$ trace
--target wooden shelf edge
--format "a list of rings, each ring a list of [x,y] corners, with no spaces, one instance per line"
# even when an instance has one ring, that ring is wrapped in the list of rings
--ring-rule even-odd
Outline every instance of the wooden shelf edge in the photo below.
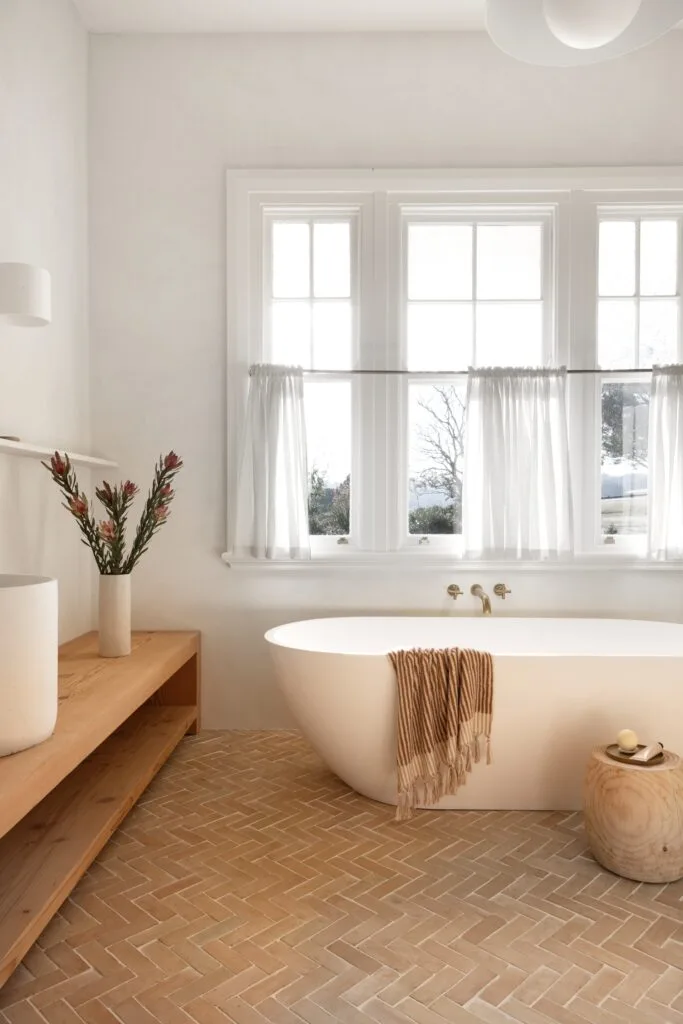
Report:
[[[38,459],[49,459],[54,454],[55,448],[32,444],[25,442],[0,439],[0,454]],[[104,458],[67,451],[69,458],[74,465],[86,468],[118,469],[118,463]]]
[[[4,881],[0,890],[0,987],[4,984],[62,903],[196,719],[197,708],[189,707],[144,705],[0,840],[0,877]]]

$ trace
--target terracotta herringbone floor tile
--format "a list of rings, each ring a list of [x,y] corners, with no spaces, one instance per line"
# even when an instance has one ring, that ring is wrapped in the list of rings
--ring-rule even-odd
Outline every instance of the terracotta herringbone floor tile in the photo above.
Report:
[[[363,799],[334,777],[296,734],[252,732],[209,734],[183,742],[0,994],[0,1021],[6,1024],[262,1024],[549,1024],[683,1024],[683,882],[668,886],[640,885],[603,872],[587,854],[579,814],[556,812],[419,812],[410,823],[395,825],[392,809]]]

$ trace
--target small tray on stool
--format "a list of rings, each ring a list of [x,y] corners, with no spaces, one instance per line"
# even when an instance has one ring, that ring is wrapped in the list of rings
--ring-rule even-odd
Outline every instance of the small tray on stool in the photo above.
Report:
[[[646,762],[638,761],[632,762],[633,754],[645,748],[645,744],[638,744],[637,749],[630,753],[626,753],[622,752],[616,743],[608,745],[605,749],[605,753],[611,758],[616,761],[627,764],[632,763],[636,766],[645,768],[655,765],[660,764],[664,758],[664,750]]]

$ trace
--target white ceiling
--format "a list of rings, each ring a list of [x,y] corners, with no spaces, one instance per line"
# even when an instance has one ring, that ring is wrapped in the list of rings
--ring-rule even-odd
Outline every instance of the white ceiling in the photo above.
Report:
[[[438,31],[483,29],[485,0],[74,0],[89,30],[96,32],[229,32],[344,31]]]

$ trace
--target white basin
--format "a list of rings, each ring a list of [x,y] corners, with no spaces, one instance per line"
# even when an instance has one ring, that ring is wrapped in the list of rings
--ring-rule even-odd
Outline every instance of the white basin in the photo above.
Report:
[[[58,581],[43,577],[23,575],[0,575],[0,756],[12,754],[46,740],[52,733],[56,723],[58,703]]]

